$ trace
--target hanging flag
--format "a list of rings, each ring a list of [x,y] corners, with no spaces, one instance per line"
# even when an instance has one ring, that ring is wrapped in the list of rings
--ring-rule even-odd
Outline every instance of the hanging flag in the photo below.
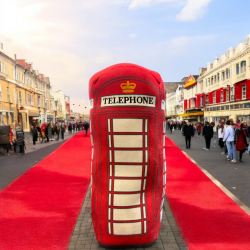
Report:
[[[191,73],[187,81],[186,82],[184,87],[185,89],[190,87],[196,84],[197,83],[193,76],[192,77]]]

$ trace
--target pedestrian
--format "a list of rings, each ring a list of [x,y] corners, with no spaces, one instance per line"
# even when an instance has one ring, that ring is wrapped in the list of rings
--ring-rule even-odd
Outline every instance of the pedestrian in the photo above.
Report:
[[[174,127],[172,120],[171,122],[170,120],[169,127],[169,128],[172,135],[172,131]]]
[[[46,138],[45,142],[49,142],[49,124],[46,124],[45,127],[45,140]]]
[[[231,123],[231,125],[227,127],[227,128],[224,135],[223,141],[226,142],[227,150],[228,148],[228,153],[227,160],[231,160],[232,163],[236,163],[236,156],[234,142],[235,136],[234,136],[236,124],[235,123]]]
[[[31,132],[32,136],[33,146],[31,149],[35,149],[36,142],[38,138],[38,133],[36,129],[36,128],[33,127],[35,126],[31,126]]]
[[[25,154],[25,147],[24,134],[23,130],[20,124],[18,124],[16,128],[16,133],[17,145],[19,146],[20,152],[24,157]]]
[[[64,140],[65,127],[63,123],[60,127],[61,135],[62,140]]]
[[[85,123],[84,124],[85,134],[85,138],[87,136],[87,132],[89,127],[89,123],[87,122]]]
[[[41,133],[41,129],[38,124],[35,126],[35,127],[37,131],[38,135],[38,136],[39,142],[41,137],[42,137]]]
[[[72,125],[73,124],[69,123],[68,128],[69,134],[72,134]]]
[[[51,123],[48,123],[48,128],[47,129],[48,133],[48,137],[49,141],[51,140],[52,142],[52,128]]]
[[[211,125],[213,129],[213,143],[212,144],[214,148],[217,141],[217,130],[214,122],[212,122]]]
[[[239,150],[239,161],[242,162],[242,158],[243,154],[245,151],[248,145],[247,144],[247,134],[244,128],[244,124],[242,123],[239,129],[238,126],[235,129],[235,148],[238,152]]]
[[[190,149],[191,145],[191,137],[195,136],[194,135],[194,131],[193,126],[189,123],[191,122],[187,122],[187,123],[183,128],[183,135],[185,136],[186,148],[186,149]]]
[[[206,122],[204,127],[203,128],[203,132],[202,134],[205,139],[206,145],[205,149],[204,147],[203,149],[207,150],[211,150],[210,149],[211,138],[213,137],[213,129],[210,125],[209,122]]]
[[[224,124],[222,123],[220,123],[218,129],[218,135],[219,141],[218,143],[221,149],[225,148],[224,147],[223,137],[224,133]],[[225,154],[224,150],[221,154]]]
[[[199,136],[201,133],[201,123],[198,123],[197,126],[197,132]]]

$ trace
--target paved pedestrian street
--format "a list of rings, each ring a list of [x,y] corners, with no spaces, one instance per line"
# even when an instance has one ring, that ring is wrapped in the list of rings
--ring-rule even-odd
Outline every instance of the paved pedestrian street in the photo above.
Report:
[[[90,187],[86,195],[85,200],[80,213],[73,233],[71,239],[68,250],[72,250],[83,249],[85,250],[90,249],[105,249],[98,245],[94,232],[91,215],[91,202]],[[130,248],[131,250],[135,249],[140,250],[144,249],[151,250],[169,250],[167,249],[174,250],[186,250],[188,249],[174,218],[166,198],[165,200],[164,205],[164,210],[160,233],[158,238],[154,244],[150,247],[144,248]]]
[[[204,150],[205,144],[205,140],[202,136],[198,136],[197,132],[193,138],[192,136],[191,145],[191,149],[186,149],[185,140],[180,130],[175,130],[171,135],[169,130],[167,130],[166,134],[169,138],[173,140],[178,147],[185,152],[200,166],[204,169],[221,184],[235,196],[243,203],[248,207],[247,210],[250,214],[249,206],[250,208],[250,194],[249,196],[250,184],[249,180],[250,178],[250,154],[243,154],[243,162],[232,163],[226,160],[226,156],[221,154],[221,149],[216,141],[215,147],[212,146],[213,137],[211,143],[211,147],[209,151]],[[236,150],[237,158],[239,153]]]
[[[248,192],[250,186],[249,180],[250,174],[250,165],[249,167],[250,154],[243,154],[243,162],[238,162],[234,164],[226,160],[226,156],[221,154],[221,151],[218,145],[212,146],[210,151],[206,151],[202,148],[205,146],[205,141],[202,136],[195,135],[192,139],[191,144],[191,149],[186,149],[184,138],[181,131],[175,130],[171,135],[167,129],[166,134],[191,160],[197,164],[206,175],[230,197],[244,209],[250,215],[249,205],[250,207],[250,200]],[[26,156],[21,156],[20,154],[11,152],[9,156],[5,155],[0,155],[0,190],[4,188],[20,176],[24,174],[29,169],[38,163],[64,143],[64,141],[54,141],[49,143],[38,143],[35,151],[31,149],[31,144],[26,145]],[[100,247],[96,239],[92,223],[90,187],[89,188],[79,214],[68,246],[68,250],[87,249],[105,249]],[[163,219],[161,224],[161,228],[159,236],[155,243],[151,247],[141,248],[133,248],[136,249],[155,249],[187,250],[188,248],[186,243],[182,236],[179,228],[174,217],[166,197],[165,196]],[[66,142],[72,135],[66,135],[65,140]]]

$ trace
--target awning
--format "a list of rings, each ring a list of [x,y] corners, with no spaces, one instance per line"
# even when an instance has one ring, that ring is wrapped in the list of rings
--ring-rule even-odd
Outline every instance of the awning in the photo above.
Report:
[[[180,114],[181,117],[197,116],[204,115],[204,112],[202,111],[198,112],[196,112],[190,113]]]
[[[23,106],[23,107],[22,111],[21,108],[19,112],[26,111],[28,111],[28,116],[35,117],[39,117],[39,113],[38,109],[34,108],[36,107],[27,106]]]

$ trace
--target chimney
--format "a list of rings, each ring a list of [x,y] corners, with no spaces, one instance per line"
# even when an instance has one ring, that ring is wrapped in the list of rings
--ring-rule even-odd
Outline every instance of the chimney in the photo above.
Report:
[[[14,54],[14,59],[17,60],[16,54]]]
[[[229,51],[229,58],[233,57],[234,53],[234,51],[233,47],[230,47],[228,51]]]
[[[3,51],[3,43],[0,43],[0,51]]]
[[[247,45],[250,45],[250,34],[249,35],[248,34],[246,38],[247,40]]]

